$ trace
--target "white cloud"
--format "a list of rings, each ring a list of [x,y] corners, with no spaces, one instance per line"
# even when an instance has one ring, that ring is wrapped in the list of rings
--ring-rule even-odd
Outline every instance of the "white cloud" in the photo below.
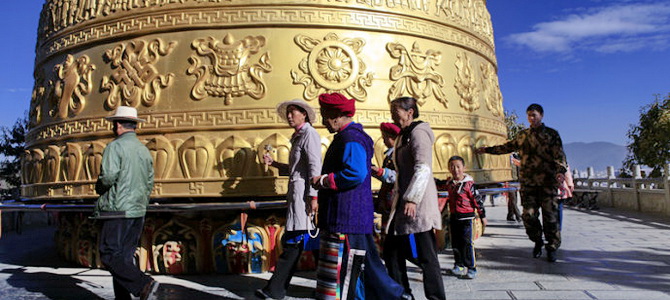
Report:
[[[2,92],[13,93],[21,93],[31,91],[30,89],[22,88],[6,88],[1,90]]]
[[[515,44],[527,47],[538,52],[550,52],[569,53],[575,50],[584,50],[608,53],[617,52],[628,52],[642,49],[663,50],[670,47],[670,3],[644,4],[637,4],[627,4],[602,7],[577,14],[572,14],[555,21],[539,23],[533,26],[533,31],[511,35],[506,39]]]

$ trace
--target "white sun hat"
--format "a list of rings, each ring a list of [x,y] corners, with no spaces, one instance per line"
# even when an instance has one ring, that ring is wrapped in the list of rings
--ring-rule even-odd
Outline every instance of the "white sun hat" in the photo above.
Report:
[[[120,120],[130,121],[137,122],[145,122],[146,120],[138,118],[137,114],[137,110],[133,107],[125,106],[119,106],[116,111],[114,115],[105,117],[105,119],[109,121]]]
[[[300,107],[306,111],[310,122],[316,122],[316,115],[313,108],[309,104],[303,100],[299,99],[294,99],[292,100],[282,102],[277,106],[276,110],[278,114],[282,120],[287,121],[287,112],[288,106],[292,105]]]

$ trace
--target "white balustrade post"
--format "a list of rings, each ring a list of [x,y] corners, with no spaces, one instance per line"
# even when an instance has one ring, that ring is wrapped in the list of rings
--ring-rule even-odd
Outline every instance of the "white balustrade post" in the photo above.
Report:
[[[633,171],[633,176],[632,185],[634,196],[637,206],[637,210],[641,212],[640,196],[639,196],[637,180],[642,178],[641,173],[640,165],[635,165]]]
[[[588,167],[587,170],[587,185],[589,189],[593,188],[593,183],[592,179],[596,178],[595,177],[594,167]]]
[[[614,167],[612,166],[608,166],[607,169],[607,186],[610,206],[613,207],[614,205],[614,201],[613,196],[614,198],[613,188],[616,187],[616,181],[614,181],[616,177],[615,174]]]

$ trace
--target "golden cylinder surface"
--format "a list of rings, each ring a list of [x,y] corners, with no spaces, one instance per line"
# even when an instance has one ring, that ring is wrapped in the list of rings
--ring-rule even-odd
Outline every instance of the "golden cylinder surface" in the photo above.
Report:
[[[381,165],[384,148],[378,124],[390,121],[389,100],[407,95],[419,99],[420,120],[429,122],[435,133],[433,169],[437,178],[446,178],[448,158],[454,154],[464,157],[469,171],[479,183],[510,180],[509,161],[506,156],[475,156],[473,147],[503,143],[506,137],[491,22],[485,0],[179,0],[148,0],[88,1],[48,0],[44,5],[39,25],[34,91],[30,107],[30,128],[23,160],[22,197],[29,199],[96,199],[95,186],[105,145],[113,139],[111,124],[104,119],[120,105],[133,106],[147,122],[139,125],[138,136],[153,153],[156,181],[153,198],[241,197],[285,195],[289,179],[262,164],[262,155],[270,148],[276,160],[287,163],[292,130],[274,111],[279,102],[297,98],[305,100],[318,110],[318,94],[338,92],[357,100],[355,121],[362,123],[375,141],[375,164]],[[324,152],[332,138],[317,118],[315,125],[321,136]]]

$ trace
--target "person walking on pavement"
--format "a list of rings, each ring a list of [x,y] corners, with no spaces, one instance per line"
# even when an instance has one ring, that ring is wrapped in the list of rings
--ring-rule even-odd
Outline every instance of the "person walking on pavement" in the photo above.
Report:
[[[362,125],[352,121],[355,111],[355,100],[338,93],[319,95],[320,110],[324,125],[330,133],[336,133],[328,148],[323,162],[322,175],[313,177],[311,182],[318,189],[320,241],[321,245],[319,263],[317,271],[317,299],[352,299],[362,296],[366,299],[409,299],[403,292],[405,290],[387,274],[378,253],[373,237],[373,203],[371,185],[371,160],[374,152],[372,139],[363,130]],[[362,272],[362,281],[358,278]]]
[[[407,275],[406,260],[410,260],[422,269],[423,275],[424,293],[427,299],[445,299],[445,292],[438,259],[436,241],[434,230],[441,230],[441,215],[438,206],[437,191],[432,171],[432,165],[434,137],[433,132],[428,123],[414,120],[419,117],[419,112],[416,99],[409,97],[402,97],[392,101],[390,110],[393,120],[401,128],[401,132],[395,143],[394,162],[397,174],[388,226],[386,230],[387,234],[384,244],[384,259],[390,275],[394,280],[403,284],[406,293],[411,294],[409,282]]]
[[[138,122],[145,122],[138,118],[136,109],[132,107],[119,106],[113,116],[105,117],[114,124],[112,129],[116,137],[104,150],[100,172],[95,188],[100,196],[97,201],[92,218],[102,221],[102,229],[100,233],[100,244],[99,249],[101,262],[112,275],[115,298],[119,300],[131,299],[130,295],[139,296],[141,300],[155,299],[159,284],[151,277],[143,273],[134,262],[134,256],[143,228],[146,210],[153,187],[154,181],[153,159],[149,151],[139,140],[135,132]]]
[[[263,157],[265,164],[279,169],[280,174],[289,176],[287,199],[288,204],[286,222],[286,231],[282,239],[282,252],[276,265],[275,271],[265,287],[256,291],[256,296],[262,299],[280,299],[284,298],[304,248],[307,232],[315,229],[311,218],[318,212],[317,191],[311,185],[311,178],[320,174],[321,168],[321,147],[320,136],[311,124],[316,118],[313,108],[305,101],[297,99],[280,103],[277,107],[277,114],[289,124],[295,131],[291,138],[291,147],[288,164],[276,162],[267,152]]]
[[[451,234],[451,240],[454,259],[455,263],[451,273],[465,279],[474,279],[477,275],[475,250],[474,245],[474,231],[475,213],[478,213],[484,229],[487,224],[486,214],[482,198],[476,189],[474,180],[469,174],[465,173],[465,166],[464,159],[459,156],[452,156],[448,161],[448,167],[452,177],[446,179],[445,188],[448,192],[448,201],[450,214],[449,219],[449,230]]]
[[[375,211],[382,215],[382,228],[385,228],[388,222],[388,218],[391,210],[392,192],[396,177],[395,167],[393,163],[393,157],[395,140],[400,132],[400,128],[392,123],[384,122],[380,124],[380,130],[382,133],[382,140],[387,149],[384,153],[384,158],[382,166],[371,166],[371,175],[382,183],[378,193],[377,200],[375,204]]]
[[[522,217],[528,238],[534,242],[533,257],[541,257],[543,245],[547,251],[547,260],[554,263],[557,259],[556,253],[561,244],[561,237],[558,225],[558,208],[557,193],[559,185],[567,170],[567,163],[559,133],[555,130],[545,126],[542,122],[544,112],[542,106],[538,104],[531,104],[526,111],[530,127],[522,131],[512,140],[504,144],[490,147],[481,147],[476,149],[476,153],[503,154],[510,153],[515,151],[519,152],[521,160],[520,170],[521,200],[523,208]],[[540,209],[542,213],[542,223],[539,219]],[[544,246],[543,233],[547,242]]]

